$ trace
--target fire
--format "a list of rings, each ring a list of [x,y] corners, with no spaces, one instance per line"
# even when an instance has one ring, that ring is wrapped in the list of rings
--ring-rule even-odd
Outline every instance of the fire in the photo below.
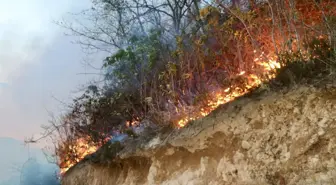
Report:
[[[63,174],[69,169],[81,160],[86,156],[95,152],[96,152],[100,145],[93,145],[89,142],[89,138],[79,138],[72,144],[67,146],[67,150],[65,150],[70,152],[64,154],[67,155],[70,153],[75,154],[74,156],[71,156],[71,160],[68,156],[67,160],[64,160],[64,162],[60,164],[60,173]]]
[[[230,87],[226,89],[213,93],[210,97],[205,106],[199,109],[200,111],[187,116],[181,119],[177,122],[177,126],[180,128],[185,126],[189,121],[195,120],[206,116],[221,105],[225,104],[247,93],[252,89],[258,86],[264,82],[271,79],[275,77],[274,73],[276,69],[281,68],[280,62],[277,62],[275,55],[264,56],[264,53],[260,53],[262,54],[253,60],[262,67],[263,72],[266,76],[266,78],[258,76],[257,74],[249,74],[247,75],[245,71],[241,71],[237,76],[244,76],[247,80],[249,82],[242,87]],[[253,52],[256,53],[256,51]]]
[[[189,121],[195,120],[206,116],[221,105],[229,102],[247,93],[252,89],[258,86],[262,83],[266,81],[275,77],[274,71],[282,66],[277,62],[276,57],[272,56],[264,56],[264,52],[253,60],[262,68],[263,74],[267,77],[261,77],[256,74],[248,74],[244,71],[240,72],[236,75],[247,79],[247,84],[237,84],[241,86],[233,86],[211,93],[209,97],[204,106],[199,108],[200,111],[194,111],[178,121],[177,122],[177,126],[180,128],[184,127]],[[62,156],[63,163],[60,164],[61,170],[61,174],[63,174],[69,169],[81,160],[86,156],[93,153],[97,151],[102,144],[103,143],[94,143],[90,142],[90,138],[80,138],[75,140],[73,144],[67,146],[64,155],[74,154],[70,157],[66,157]],[[126,122],[126,126],[128,127],[136,125],[139,123],[139,119],[134,119],[136,120]],[[186,111],[184,107],[182,110],[176,110],[181,112]],[[106,141],[112,138],[111,137],[107,137]]]
[[[126,127],[131,127],[139,124],[140,123],[139,120],[141,119],[138,118],[136,118],[131,121],[126,121]]]
[[[77,139],[71,144],[63,147],[67,147],[61,150],[65,152],[61,154],[62,158],[62,163],[58,165],[62,168],[60,170],[60,174],[62,175],[77,163],[86,157],[86,156],[91,154],[95,152],[105,143],[112,139],[112,136],[106,136],[103,143],[93,143],[89,137],[84,137]],[[139,118],[135,118],[134,120],[126,122],[126,127],[129,127],[134,126],[139,124]]]
[[[225,104],[251,91],[252,89],[257,87],[271,79],[275,78],[275,71],[283,66],[277,61],[277,56],[272,48],[267,43],[269,39],[274,37],[274,43],[277,47],[281,46],[287,37],[283,37],[283,31],[284,31],[285,35],[290,36],[291,28],[289,31],[282,30],[272,29],[272,36],[268,24],[266,28],[261,25],[260,30],[263,30],[255,36],[259,40],[261,40],[266,43],[264,47],[259,49],[265,50],[265,52],[254,50],[253,53],[255,57],[250,61],[256,64],[254,69],[250,69],[255,72],[241,70],[236,72],[236,76],[235,77],[243,78],[246,82],[240,82],[224,88],[222,89],[216,90],[208,95],[201,105],[194,107],[190,110],[182,104],[179,106],[175,106],[175,111],[181,118],[175,122],[178,128],[182,128],[189,122],[206,116],[221,105]],[[94,143],[90,142],[90,138],[81,138],[76,140],[70,145],[61,146],[61,153],[57,155],[61,158],[61,174],[64,174],[67,170],[73,166],[87,155],[94,153],[103,143]],[[322,14],[329,14],[335,12],[335,4],[327,5],[329,3],[334,1],[326,1],[324,5],[319,5],[322,7],[334,7],[329,9],[319,10],[317,6],[313,3],[303,1],[297,4],[298,8],[298,18],[302,18],[303,23],[307,24],[307,27],[314,27],[322,18]],[[279,19],[271,17],[259,17],[263,20],[274,22],[273,24],[282,23],[282,19],[288,17],[283,17],[279,15]],[[128,126],[133,126],[138,124],[140,120],[136,119],[138,121],[129,121],[125,124]],[[294,39],[292,44],[299,47],[302,43]],[[318,39],[324,39],[328,37],[325,35],[319,35]],[[309,56],[309,54],[304,51],[299,51],[303,54]],[[267,50],[271,54],[264,54]],[[151,97],[150,99],[146,99],[146,101],[151,102]],[[293,20],[294,28],[296,20]],[[301,19],[297,22],[301,25]],[[110,139],[110,137],[106,137],[106,141]],[[253,30],[251,27],[251,32],[253,35]],[[169,104],[174,104],[172,100]],[[300,30],[295,28],[295,31]],[[314,58],[318,56],[311,56]],[[310,32],[308,31],[308,37]],[[290,53],[293,50],[289,50]],[[260,35],[264,37],[259,37]],[[175,114],[173,114],[174,119]]]

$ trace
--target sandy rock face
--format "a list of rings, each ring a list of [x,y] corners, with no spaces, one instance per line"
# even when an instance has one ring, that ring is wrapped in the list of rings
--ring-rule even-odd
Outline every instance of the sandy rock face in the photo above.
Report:
[[[112,163],[95,163],[88,161],[78,164],[66,174],[62,181],[63,185],[102,185],[119,184],[130,185],[134,184],[155,185],[159,184],[168,185],[248,185],[252,184],[261,185],[283,185],[336,184],[336,87],[330,84],[327,88],[299,87],[286,92],[270,92],[263,96],[251,98],[243,98],[221,108],[209,116],[164,136],[160,135],[144,143],[136,149],[121,151]]]

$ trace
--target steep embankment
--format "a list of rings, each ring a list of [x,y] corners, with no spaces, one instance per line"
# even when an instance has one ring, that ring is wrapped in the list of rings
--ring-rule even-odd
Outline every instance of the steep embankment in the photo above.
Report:
[[[109,155],[102,152],[91,158],[96,160],[85,160],[68,171],[63,179],[63,185],[109,185],[113,184],[136,185],[144,184],[153,185],[161,184],[179,185],[196,184],[200,185],[247,184],[278,184],[282,185],[293,184],[336,184],[336,90],[336,83],[329,83],[318,87],[304,85],[276,92],[269,92],[242,98],[220,108],[207,117],[196,121],[181,129],[171,132],[163,133],[153,139],[138,139],[118,153],[117,157],[113,157],[113,151]],[[119,147],[113,146],[112,151]]]

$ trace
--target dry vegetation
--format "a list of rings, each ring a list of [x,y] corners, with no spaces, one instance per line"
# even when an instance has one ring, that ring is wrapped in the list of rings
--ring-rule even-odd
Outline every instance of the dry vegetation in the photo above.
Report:
[[[63,23],[62,25],[81,38],[80,44],[89,48],[107,51],[116,51],[107,57],[103,64],[104,85],[90,85],[87,91],[73,102],[72,111],[65,115],[59,123],[55,123],[52,128],[58,131],[60,138],[56,150],[61,168],[66,169],[96,149],[109,139],[111,131],[126,129],[125,123],[137,123],[144,120],[161,125],[184,126],[186,122],[206,115],[220,104],[227,102],[276,77],[277,85],[283,85],[324,74],[334,73],[336,42],[336,3],[331,0],[265,0],[261,1],[251,0],[216,1],[176,0],[163,0],[154,5],[146,1],[121,1],[97,0],[94,6],[93,29],[83,26],[78,28]]]

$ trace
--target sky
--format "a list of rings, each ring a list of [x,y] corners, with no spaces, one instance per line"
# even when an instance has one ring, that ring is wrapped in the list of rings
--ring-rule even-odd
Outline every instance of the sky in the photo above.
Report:
[[[83,60],[86,56],[77,44],[72,43],[75,38],[64,35],[65,30],[54,24],[53,21],[59,20],[70,12],[76,12],[90,7],[90,0],[60,0],[56,1],[52,0],[0,0],[0,127],[0,137],[9,137],[21,140],[34,135],[36,136],[42,131],[40,126],[48,123],[49,117],[48,110],[57,114],[64,106],[58,100],[69,102],[76,91],[93,77],[89,75],[79,74],[89,72],[93,69],[84,64]]]

